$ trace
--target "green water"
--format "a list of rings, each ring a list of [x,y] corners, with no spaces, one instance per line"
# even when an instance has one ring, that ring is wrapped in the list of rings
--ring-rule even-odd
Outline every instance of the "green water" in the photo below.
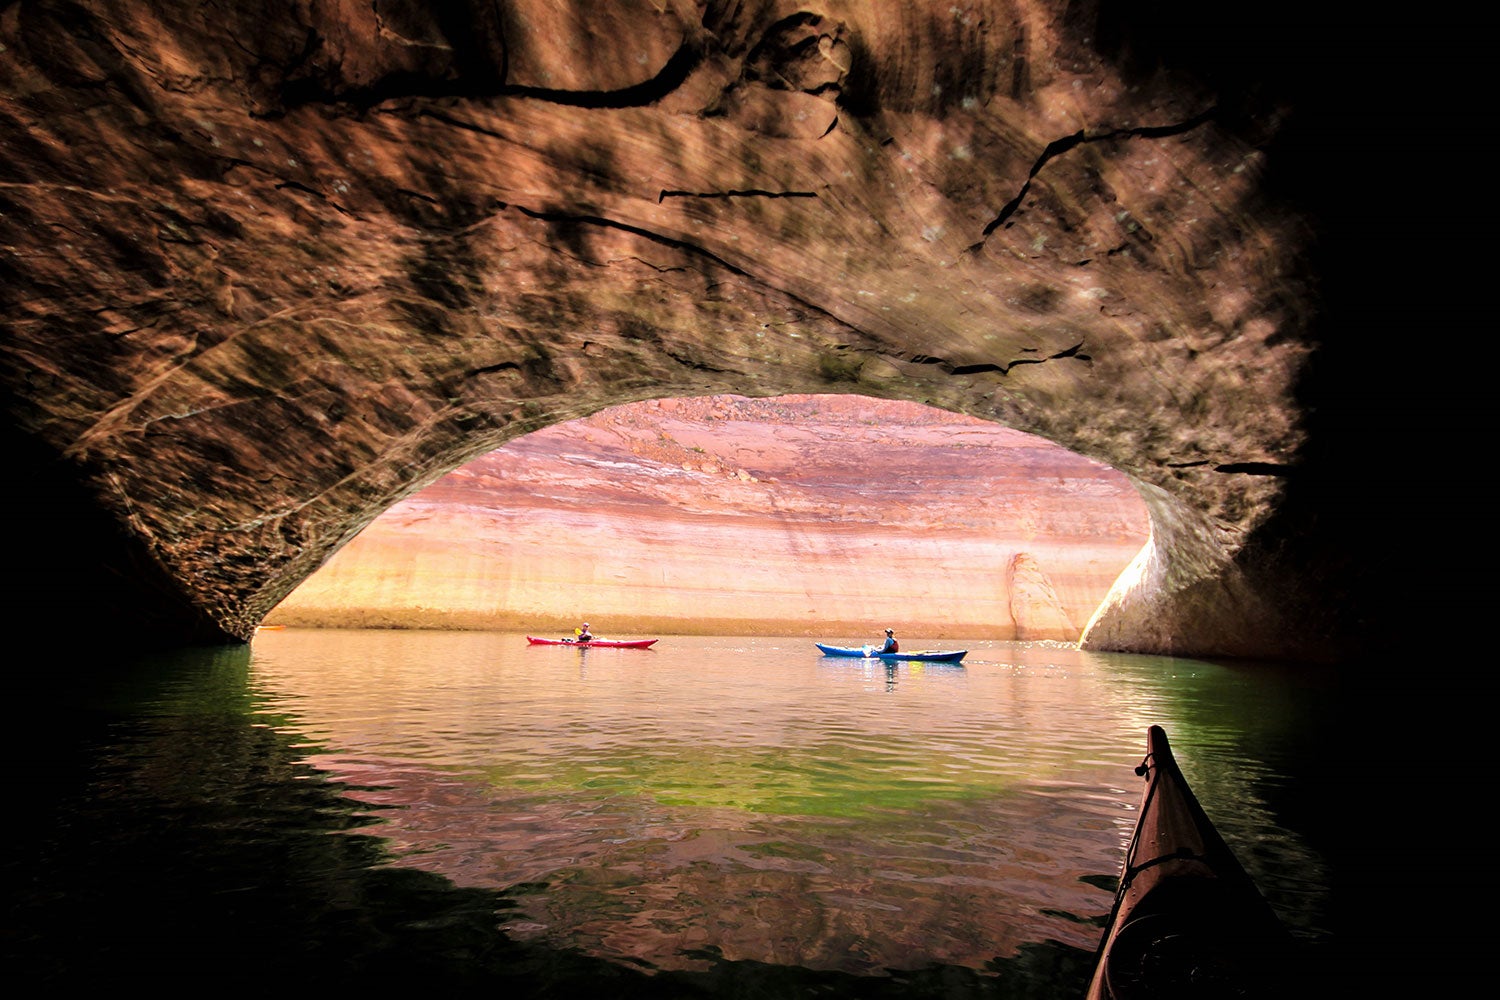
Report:
[[[1141,792],[1135,775],[1148,725],[1162,725],[1203,804],[1291,931],[1312,954],[1338,946],[1333,801],[1320,793],[1337,702],[1328,683],[1305,671],[1080,652],[1064,645],[972,642],[963,667],[823,659],[807,639],[666,637],[650,651],[532,647],[510,634],[292,630],[260,633],[250,647],[143,658],[109,671],[109,683],[42,686],[29,705],[44,723],[12,735],[24,819],[9,834],[6,963],[22,980],[57,985],[207,983],[266,976],[315,988],[457,983],[525,996],[1072,996],[1081,993]]]

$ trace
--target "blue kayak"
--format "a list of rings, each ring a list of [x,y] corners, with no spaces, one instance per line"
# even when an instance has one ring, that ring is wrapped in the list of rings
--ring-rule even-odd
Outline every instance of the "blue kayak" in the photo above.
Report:
[[[908,652],[882,653],[874,647],[841,647],[816,643],[817,648],[826,656],[835,657],[853,657],[871,659],[879,659],[886,662],[905,661],[955,663],[961,662],[968,650],[947,651],[931,650]]]

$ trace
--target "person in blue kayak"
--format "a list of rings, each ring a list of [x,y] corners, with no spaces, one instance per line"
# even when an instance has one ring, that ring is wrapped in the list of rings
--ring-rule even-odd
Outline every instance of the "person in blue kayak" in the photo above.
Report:
[[[590,631],[589,623],[584,622],[580,628],[575,630],[575,641],[584,642],[592,641],[595,637]]]
[[[899,645],[896,639],[895,640],[892,628],[886,628],[884,644],[879,651],[881,653],[894,653],[899,651]]]

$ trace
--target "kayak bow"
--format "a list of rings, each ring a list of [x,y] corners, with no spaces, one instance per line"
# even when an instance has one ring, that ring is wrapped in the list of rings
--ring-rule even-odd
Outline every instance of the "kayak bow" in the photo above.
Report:
[[[1136,828],[1128,845],[1112,910],[1098,949],[1087,1000],[1157,1000],[1161,998],[1256,998],[1285,993],[1291,937],[1198,803],[1176,763],[1163,728],[1153,725],[1148,730],[1147,755],[1135,772],[1146,779]]]

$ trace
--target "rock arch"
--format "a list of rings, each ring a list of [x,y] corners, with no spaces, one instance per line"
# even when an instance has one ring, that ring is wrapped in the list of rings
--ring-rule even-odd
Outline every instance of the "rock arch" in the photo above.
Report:
[[[799,635],[822,641],[892,626],[910,642],[958,638],[1078,641],[1083,627],[1145,540],[1146,514],[1135,489],[1114,471],[1030,435],[916,404],[841,394],[758,398],[711,396],[627,404],[538,431],[479,457],[383,512],[268,613],[263,626],[483,629],[567,634],[586,616],[612,634]]]
[[[180,0],[125,5],[89,0],[0,8],[0,131],[11,155],[0,200],[7,403],[12,462],[31,486],[16,503],[48,539],[30,570],[108,630],[139,622],[173,641],[243,641],[283,595],[379,512],[460,463],[517,435],[622,402],[665,396],[842,391],[928,403],[1040,435],[1129,474],[1152,510],[1152,542],[1084,636],[1094,649],[1325,660],[1348,652],[1363,613],[1346,599],[1353,578],[1318,506],[1329,451],[1308,401],[1327,327],[1310,218],[1287,196],[1297,152],[1280,149],[1285,93],[1232,58],[1205,76],[1157,25],[1118,17],[1112,5],[1039,0],[925,3],[458,3],[270,3],[225,11]]]

